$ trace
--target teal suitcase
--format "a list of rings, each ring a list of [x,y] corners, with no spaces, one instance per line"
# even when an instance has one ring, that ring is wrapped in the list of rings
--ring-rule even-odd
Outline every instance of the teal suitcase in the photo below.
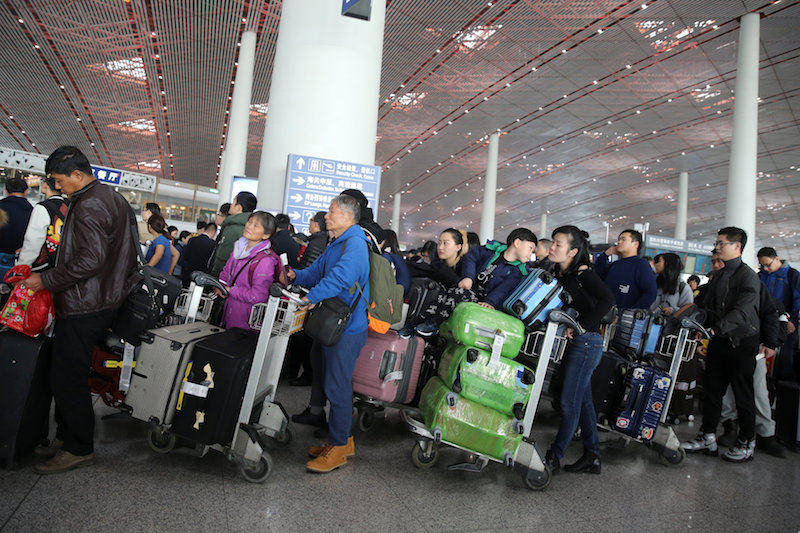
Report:
[[[438,436],[441,440],[472,452],[487,456],[500,461],[512,458],[522,440],[522,435],[516,430],[521,428],[521,424],[511,417],[462,397],[451,391],[439,377],[433,377],[423,389],[420,400],[420,408],[424,421],[434,435]]]
[[[534,372],[516,361],[499,356],[496,361],[492,361],[490,352],[450,342],[443,354],[439,368],[439,375],[447,387],[467,399],[508,415],[513,415],[520,419],[524,418],[524,408],[530,397],[534,380]]]
[[[500,311],[484,307],[476,303],[465,302],[458,304],[451,315],[440,327],[439,334],[449,340],[454,340],[458,343],[483,349],[491,352],[494,345],[501,346],[501,355],[508,358],[513,358],[518,355],[525,339],[525,328],[522,321]]]

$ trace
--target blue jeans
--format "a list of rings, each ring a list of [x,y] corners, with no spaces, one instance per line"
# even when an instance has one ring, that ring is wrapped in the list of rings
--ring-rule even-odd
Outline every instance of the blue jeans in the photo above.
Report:
[[[578,425],[580,425],[584,449],[599,456],[599,442],[596,415],[591,392],[591,377],[602,356],[603,339],[599,333],[590,332],[574,338],[570,343],[563,362],[564,379],[561,397],[562,420],[551,449],[556,457],[562,459]]]
[[[353,415],[353,405],[352,378],[356,361],[367,340],[367,330],[354,334],[344,334],[336,345],[330,346],[321,346],[324,363],[324,390],[330,404],[330,409],[328,422],[329,430],[328,443],[335,446],[345,445],[351,434]]]

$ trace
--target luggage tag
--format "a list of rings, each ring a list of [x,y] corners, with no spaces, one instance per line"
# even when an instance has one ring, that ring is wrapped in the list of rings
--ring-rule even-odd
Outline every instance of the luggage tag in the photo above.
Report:
[[[132,344],[125,342],[124,347],[123,357],[119,383],[119,390],[124,393],[129,389],[133,365],[134,367],[135,348]]]
[[[491,351],[491,355],[487,366],[491,368],[496,368],[499,364],[503,346],[506,340],[506,335],[502,331],[498,330],[495,332],[494,339],[492,345]]]
[[[203,368],[207,378],[199,383],[193,383],[188,381],[184,381],[181,386],[181,392],[193,396],[201,398],[207,398],[209,390],[214,388],[214,380],[213,382],[214,373],[211,368],[210,364],[206,364]],[[187,375],[188,373],[188,367],[187,369]]]

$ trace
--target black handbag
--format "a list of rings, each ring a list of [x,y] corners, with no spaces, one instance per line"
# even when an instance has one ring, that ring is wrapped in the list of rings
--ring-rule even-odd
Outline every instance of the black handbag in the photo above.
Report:
[[[111,329],[114,334],[133,346],[138,346],[142,343],[140,337],[143,332],[156,326],[160,317],[161,311],[151,274],[152,268],[145,264],[144,256],[138,243],[139,237],[133,209],[129,209],[129,218],[131,222],[131,231],[133,238],[133,245],[137,250],[140,264],[139,273],[142,277],[135,285],[119,309]]]
[[[303,328],[307,335],[321,344],[327,346],[331,346],[339,342],[359,299],[354,300],[353,306],[349,306],[338,297],[331,297],[317,303],[307,314]]]

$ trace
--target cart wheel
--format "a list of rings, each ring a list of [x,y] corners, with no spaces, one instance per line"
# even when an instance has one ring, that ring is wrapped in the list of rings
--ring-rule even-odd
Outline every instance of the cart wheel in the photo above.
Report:
[[[524,485],[530,490],[539,491],[543,490],[548,487],[552,479],[552,476],[550,470],[546,468],[544,472],[544,478],[540,480],[534,480],[530,479],[527,475],[523,474],[522,477]]]
[[[279,447],[286,447],[292,442],[293,438],[293,431],[291,427],[287,426],[285,430],[282,434],[279,434],[272,438],[273,442]]]
[[[273,461],[270,454],[264,452],[257,463],[248,461],[243,461],[240,471],[246,480],[253,483],[263,483],[269,476],[273,468]]]
[[[679,448],[677,456],[667,456],[663,454],[659,454],[659,458],[664,465],[670,466],[680,464],[684,460],[686,456],[686,452],[683,448]]]
[[[358,414],[358,419],[359,429],[363,432],[368,432],[374,423],[375,419],[375,412],[371,409],[365,408],[367,409],[359,409]]]
[[[148,443],[152,450],[158,453],[165,454],[172,450],[175,446],[177,440],[176,435],[172,434],[168,429],[160,425],[152,425],[148,430]]]
[[[425,454],[419,442],[417,442],[412,449],[411,457],[413,465],[422,469],[429,468],[435,465],[438,461],[440,454],[439,447],[433,443],[431,450],[428,455]]]

